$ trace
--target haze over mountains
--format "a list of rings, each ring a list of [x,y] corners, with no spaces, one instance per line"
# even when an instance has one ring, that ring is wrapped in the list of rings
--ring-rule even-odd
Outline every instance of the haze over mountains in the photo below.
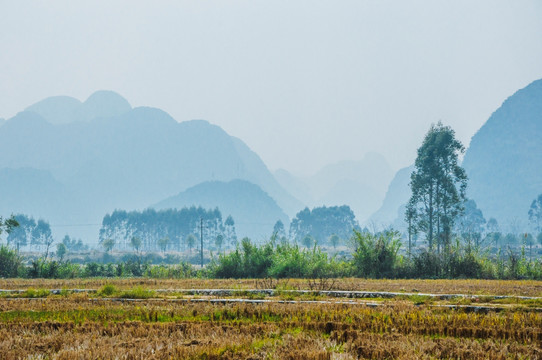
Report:
[[[275,176],[281,185],[293,195],[311,207],[326,205],[327,206],[340,206],[346,204],[351,207],[359,221],[365,222],[373,212],[377,210],[382,203],[390,181],[393,175],[393,171],[383,156],[377,153],[367,153],[361,161],[343,161],[326,166],[312,176],[303,178],[294,176],[284,169],[276,170]]]
[[[487,218],[495,217],[501,225],[507,228],[513,225],[525,226],[527,221],[527,214],[532,201],[542,192],[542,79],[534,82],[509,97],[491,116],[488,120],[473,137],[464,158],[463,165],[469,176],[468,196],[474,199]]]
[[[152,207],[158,209],[179,208],[197,206],[201,206],[207,209],[220,208],[224,221],[229,214],[234,218],[237,233],[250,237],[253,241],[267,240],[272,233],[274,225],[277,220],[281,220],[284,224],[288,224],[289,218],[273,199],[258,186],[247,181],[241,180],[233,180],[229,182],[212,181],[199,184],[160,202]]]
[[[532,200],[542,192],[542,80],[537,80],[509,97],[491,116],[473,137],[466,151],[462,165],[466,170],[469,178],[467,196],[475,201],[487,220],[492,216],[497,219],[503,231],[527,231],[527,214]],[[399,171],[390,185],[382,207],[370,218],[377,223],[400,225],[405,212],[400,209],[408,200],[410,195],[408,186],[413,166]]]
[[[98,118],[107,118],[124,114],[133,109],[128,101],[118,94],[111,91],[98,91],[94,93],[83,103],[77,99],[67,96],[55,96],[47,98],[32,105],[26,108],[25,111],[35,112],[40,115],[50,123],[54,125],[88,121]]]
[[[269,235],[275,221],[281,219],[285,224],[304,207],[350,205],[360,222],[379,226],[400,225],[404,206],[410,195],[408,186],[412,167],[402,169],[394,175],[386,160],[379,154],[369,153],[361,161],[345,161],[328,165],[312,176],[303,178],[297,177],[285,170],[277,170],[273,175],[261,159],[241,140],[229,135],[219,127],[202,120],[178,122],[162,110],[148,107],[132,108],[124,98],[110,90],[93,93],[85,102],[66,96],[55,96],[36,103],[10,119],[0,122],[0,214],[22,213],[50,220],[58,237],[68,232],[94,242],[103,215],[116,209],[135,210],[155,206],[159,207],[200,205],[209,208],[219,207],[224,218],[231,214],[236,222],[239,236],[248,235],[259,239]],[[463,162],[469,177],[468,195],[477,202],[486,217],[496,217],[503,227],[513,223],[526,222],[528,207],[535,196],[542,191],[542,80],[538,80],[511,96],[473,137]]]
[[[372,225],[379,227],[385,227],[391,225],[397,228],[401,228],[401,223],[404,211],[400,211],[404,208],[410,197],[410,190],[409,185],[410,181],[410,177],[414,169],[414,165],[400,169],[396,174],[389,185],[389,186],[381,206],[371,217],[369,221]]]
[[[94,224],[96,230],[105,213],[118,209],[142,209],[205,181],[226,181],[241,179],[254,183],[271,196],[290,217],[303,208],[303,204],[287,193],[278,183],[258,156],[240,140],[230,136],[220,128],[202,120],[190,121],[179,123],[159,109],[142,107],[132,109],[125,99],[113,92],[101,91],[92,95],[83,103],[68,97],[52,97],[33,105],[6,122],[0,129],[0,179],[4,195],[0,208],[1,213],[22,212],[49,220],[55,224]],[[79,236],[91,237],[91,231],[79,231]]]

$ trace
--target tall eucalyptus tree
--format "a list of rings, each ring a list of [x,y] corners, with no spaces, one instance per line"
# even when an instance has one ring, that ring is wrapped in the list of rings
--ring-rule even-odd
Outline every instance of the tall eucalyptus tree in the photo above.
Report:
[[[405,217],[407,221],[413,222],[416,230],[425,233],[429,248],[433,250],[436,242],[439,251],[442,244],[447,247],[449,244],[454,223],[457,217],[463,212],[466,199],[467,176],[465,171],[459,164],[458,155],[464,152],[464,147],[455,137],[455,133],[449,126],[445,126],[440,122],[432,125],[425,137],[421,146],[417,151],[417,157],[415,163],[415,169],[411,175],[410,187],[412,194],[407,206]]]

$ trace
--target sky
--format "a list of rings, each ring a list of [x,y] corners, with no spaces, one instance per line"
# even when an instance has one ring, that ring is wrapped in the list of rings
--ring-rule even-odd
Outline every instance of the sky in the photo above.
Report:
[[[151,106],[163,109],[177,120],[206,119],[247,143],[272,170],[283,168],[297,175],[309,175],[327,164],[345,160],[360,160],[368,152],[381,152],[395,170],[413,163],[418,148],[431,124],[440,120],[454,129],[464,145],[508,96],[542,76],[542,1],[461,0],[391,1],[382,0],[300,1],[289,0],[205,1],[14,1],[0,0],[0,117],[8,119],[26,107],[49,96],[70,95],[83,101],[95,91],[104,89],[118,92],[134,106]]]

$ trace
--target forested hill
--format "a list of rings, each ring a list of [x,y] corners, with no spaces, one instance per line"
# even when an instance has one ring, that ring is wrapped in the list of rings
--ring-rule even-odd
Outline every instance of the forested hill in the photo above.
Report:
[[[107,91],[95,93],[84,102],[68,97],[49,98],[29,107],[0,126],[0,169],[31,169],[27,171],[6,171],[1,174],[5,193],[19,193],[26,191],[35,194],[33,201],[37,204],[47,203],[48,184],[54,184],[55,191],[62,191],[68,201],[41,207],[22,204],[17,196],[2,202],[0,211],[7,216],[15,209],[33,216],[48,219],[56,223],[61,219],[70,217],[69,224],[99,223],[105,213],[118,209],[141,209],[205,181],[226,181],[242,179],[256,184],[269,194],[286,213],[295,214],[303,205],[284,190],[276,181],[260,158],[238,139],[231,137],[219,127],[202,120],[187,121],[179,123],[162,110],[146,107],[132,108],[125,99],[115,93]],[[89,240],[96,240],[98,227],[91,233],[76,233],[77,227],[69,230]],[[31,180],[35,175],[52,177],[47,183]]]
[[[261,190],[257,185],[241,180],[234,180],[230,182],[221,182],[215,181],[203,183],[190,188],[180,194],[168,198],[153,206],[158,209],[167,209],[172,208],[181,209],[185,207],[198,206],[208,209],[219,208],[225,218],[230,214],[235,221],[237,235],[241,238],[247,236],[256,241],[269,238],[273,231],[273,227],[277,220],[281,220],[285,224],[289,223],[288,217],[268,194]]]
[[[496,110],[482,127],[473,137],[464,158],[463,165],[467,171],[469,178],[468,196],[474,199],[484,214],[486,218],[495,217],[503,227],[515,222],[526,224],[529,207],[534,198],[542,192],[542,80],[538,80],[518,91],[504,102],[500,108]]]

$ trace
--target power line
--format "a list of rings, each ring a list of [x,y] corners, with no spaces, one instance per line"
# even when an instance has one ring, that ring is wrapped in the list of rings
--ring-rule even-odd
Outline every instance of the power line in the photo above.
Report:
[[[50,224],[51,227],[75,227],[92,226],[102,226],[102,224]]]
[[[201,263],[201,267],[203,270],[203,218],[200,218],[200,235],[201,247],[200,251]]]
[[[104,224],[98,223],[88,223],[86,224],[50,224],[50,226],[59,227],[69,227],[88,226],[101,226]],[[248,225],[273,225],[276,223],[266,222],[251,222],[239,221],[235,221],[235,224]]]

